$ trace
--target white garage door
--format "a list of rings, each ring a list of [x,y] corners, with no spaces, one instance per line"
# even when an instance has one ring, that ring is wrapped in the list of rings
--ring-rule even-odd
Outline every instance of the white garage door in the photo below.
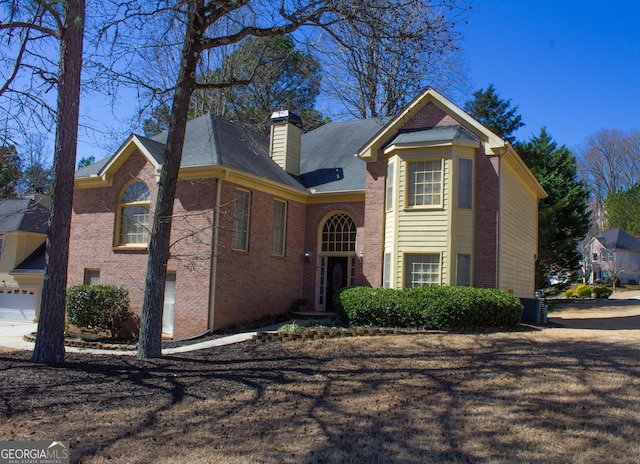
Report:
[[[36,316],[37,294],[32,290],[18,290],[11,293],[0,293],[0,320],[9,321],[32,322]]]

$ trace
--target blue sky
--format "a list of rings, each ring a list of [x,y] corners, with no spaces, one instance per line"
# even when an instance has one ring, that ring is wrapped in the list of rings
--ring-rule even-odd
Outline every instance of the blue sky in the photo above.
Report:
[[[573,149],[579,146],[590,135],[601,129],[618,129],[627,131],[640,128],[640,2],[629,0],[619,0],[610,3],[590,0],[579,1],[573,0],[475,0],[474,11],[467,26],[459,28],[464,36],[463,44],[470,77],[475,90],[493,83],[499,95],[517,105],[526,125],[515,134],[520,141],[538,133],[541,127],[545,126],[557,142]]]
[[[526,140],[545,126],[558,143],[575,150],[590,135],[601,129],[618,129],[626,131],[640,128],[640,27],[638,23],[640,3],[633,0],[619,0],[610,4],[592,0],[475,0],[473,10],[468,19],[469,23],[458,28],[463,36],[462,45],[472,89],[486,88],[492,82],[499,95],[516,105],[526,125],[515,134],[519,140]],[[99,147],[81,129],[78,158],[93,154],[99,159],[112,153]],[[108,107],[102,107],[95,101],[83,101],[83,110],[115,126],[117,122]],[[109,127],[106,136],[123,141],[129,133],[114,134],[118,127]],[[123,98],[120,116],[134,110],[135,105]],[[105,122],[97,124],[104,128]]]

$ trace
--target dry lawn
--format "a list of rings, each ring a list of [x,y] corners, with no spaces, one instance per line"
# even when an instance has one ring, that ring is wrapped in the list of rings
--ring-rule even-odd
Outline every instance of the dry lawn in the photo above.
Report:
[[[640,330],[543,329],[504,333],[386,336],[260,344],[245,343],[146,362],[127,356],[69,353],[64,367],[45,367],[29,363],[29,353],[0,351],[1,440],[50,439],[70,441],[73,462],[104,463],[382,463],[469,462],[500,463],[526,462],[609,463],[640,462]]]

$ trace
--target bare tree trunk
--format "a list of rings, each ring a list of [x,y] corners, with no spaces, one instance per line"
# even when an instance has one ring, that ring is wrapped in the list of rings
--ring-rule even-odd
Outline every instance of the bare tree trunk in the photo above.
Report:
[[[54,161],[53,189],[46,246],[46,259],[42,298],[37,335],[32,361],[38,363],[64,363],[64,338],[65,306],[70,228],[77,143],[83,44],[85,15],[85,0],[64,0],[63,5],[65,22],[60,37],[60,60],[58,78],[57,116]]]
[[[153,225],[150,239],[146,283],[138,348],[138,357],[143,359],[161,357],[162,319],[166,273],[166,265],[169,258],[170,237],[174,200],[181,160],[190,101],[196,82],[195,78],[204,28],[202,17],[203,0],[193,0],[188,2],[189,8],[189,19],[183,47],[181,64],[173,101],[168,133],[164,154],[164,161],[159,180]]]

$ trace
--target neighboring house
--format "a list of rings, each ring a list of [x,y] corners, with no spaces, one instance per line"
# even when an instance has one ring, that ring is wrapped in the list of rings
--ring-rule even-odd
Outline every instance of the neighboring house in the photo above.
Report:
[[[640,240],[619,229],[612,229],[589,241],[584,250],[584,260],[587,265],[587,272],[588,282],[605,281],[616,276],[625,284],[637,284],[640,280]]]
[[[35,194],[24,198],[19,198],[0,200],[0,320],[21,321],[32,322],[37,316],[42,291],[45,257],[45,247],[49,208],[49,196]]]
[[[188,122],[179,180],[175,199],[163,325],[165,335],[181,338],[287,310],[296,302],[305,301],[308,311],[332,311],[332,295],[342,287],[357,285],[398,288],[427,285],[465,285],[500,288],[520,297],[534,297],[538,200],[547,195],[512,147],[432,89],[427,89],[396,117],[333,123],[302,135],[300,118],[288,111],[274,113],[269,140],[209,114]],[[166,132],[150,138],[132,135],[113,156],[76,172],[68,276],[69,285],[84,283],[120,284],[129,288],[133,310],[140,314],[146,275],[147,249]]]

